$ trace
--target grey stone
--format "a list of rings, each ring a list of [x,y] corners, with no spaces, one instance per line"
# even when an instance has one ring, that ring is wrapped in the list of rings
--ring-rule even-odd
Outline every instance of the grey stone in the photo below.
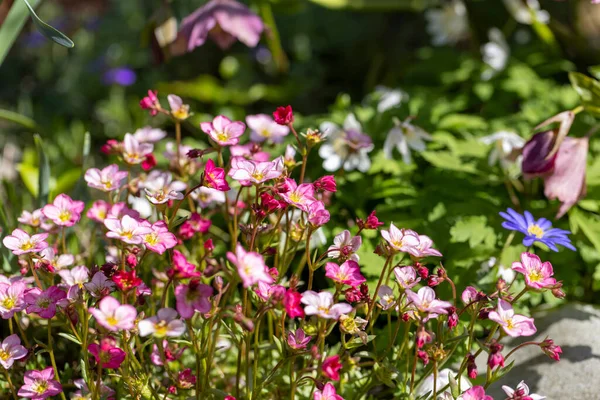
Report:
[[[569,304],[555,310],[536,315],[537,334],[530,338],[517,338],[508,343],[503,353],[506,355],[511,348],[525,341],[542,341],[547,337],[553,339],[556,345],[561,346],[563,353],[559,362],[552,360],[540,350],[538,346],[527,346],[515,353],[509,361],[515,360],[515,367],[499,381],[490,386],[487,393],[497,400],[501,400],[506,397],[500,386],[505,385],[515,388],[521,380],[525,381],[533,393],[546,396],[548,400],[600,400],[600,310],[589,305]],[[485,371],[485,359],[478,361],[479,371]]]

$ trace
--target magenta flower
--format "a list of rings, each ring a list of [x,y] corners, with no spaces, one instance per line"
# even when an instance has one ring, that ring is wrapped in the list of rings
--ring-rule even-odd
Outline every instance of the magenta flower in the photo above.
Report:
[[[191,264],[183,254],[177,250],[173,250],[173,268],[167,272],[168,274],[176,278],[180,279],[193,278],[201,276],[201,272],[197,271],[197,267],[193,264]]]
[[[317,390],[314,392],[314,396],[313,400],[344,400],[342,396],[338,395],[334,386],[332,383],[326,383],[322,390]]]
[[[62,387],[60,383],[54,379],[54,372],[52,367],[48,367],[41,371],[35,370],[29,370],[24,373],[24,385],[19,389],[18,394],[21,397],[30,398],[33,400],[42,400],[52,396],[59,395],[62,391]]]
[[[91,168],[86,171],[84,178],[90,187],[106,192],[117,190],[121,187],[121,183],[128,175],[128,171],[119,171],[118,165],[112,164],[101,170],[95,168]]]
[[[94,357],[97,363],[100,363],[102,368],[117,369],[120,367],[126,356],[125,351],[115,346],[115,341],[111,339],[103,339],[100,344],[93,343],[88,346],[88,350]]]
[[[137,316],[137,310],[132,306],[127,304],[121,305],[118,300],[110,296],[105,296],[99,303],[97,308],[89,308],[89,312],[94,316],[100,325],[110,331],[130,330],[134,328],[134,323]]]
[[[246,6],[234,0],[212,0],[204,5],[182,20],[173,51],[178,55],[185,51],[190,52],[195,48],[203,45],[209,36],[222,50],[229,48],[237,39],[249,47],[256,47],[265,28],[260,17],[255,14]]]
[[[402,267],[396,267],[393,271],[398,282],[400,287],[405,290],[406,289],[410,289],[416,285],[421,279],[421,278],[417,276],[416,270],[411,266],[406,266]]]
[[[163,308],[158,310],[157,315],[143,320],[138,323],[138,327],[140,336],[144,337],[152,334],[153,336],[158,338],[171,337],[176,337],[180,336],[184,333],[186,328],[183,320],[177,318],[177,311],[171,308]]]
[[[274,120],[277,124],[286,126],[294,122],[293,110],[290,104],[286,106],[281,106],[277,107],[275,111],[273,112],[273,116]]]
[[[387,241],[392,250],[408,253],[418,258],[420,253],[419,246],[420,242],[418,233],[408,229],[399,229],[391,222],[389,231],[387,230],[382,230],[381,233],[382,237]]]
[[[255,252],[247,252],[238,242],[235,254],[231,252],[227,253],[228,260],[237,267],[238,273],[245,289],[261,281],[268,284],[273,283],[273,278],[268,272],[262,256]]]
[[[175,288],[176,306],[177,310],[183,319],[190,319],[196,311],[202,313],[208,313],[211,309],[211,304],[209,299],[213,294],[213,290],[211,286],[200,283],[197,279],[192,279],[188,285],[181,284]]]
[[[36,253],[48,247],[48,243],[44,240],[48,237],[48,233],[36,234],[31,236],[21,229],[14,229],[12,234],[3,238],[3,245],[10,250],[16,255],[20,255],[28,253]]]
[[[464,392],[459,396],[457,400],[492,400],[494,399],[490,396],[485,394],[485,389],[481,386],[474,386]]]
[[[553,287],[556,283],[556,279],[552,278],[553,272],[553,268],[550,262],[541,262],[541,259],[537,255],[526,252],[521,254],[521,262],[514,262],[512,265],[512,269],[524,275],[527,286],[533,289],[539,290]]]
[[[204,180],[203,182],[206,187],[212,188],[221,191],[225,192],[231,190],[225,178],[225,169],[216,167],[214,161],[210,158],[206,163],[205,167],[204,176]]]
[[[539,344],[541,350],[549,357],[555,360],[556,361],[560,361],[560,356],[563,352],[561,347],[557,345],[555,345],[553,340],[548,338],[545,339],[545,340],[540,343]]]
[[[54,200],[53,204],[49,204],[43,207],[42,211],[46,217],[53,221],[56,225],[69,227],[75,225],[79,220],[82,212],[85,206],[84,202],[71,199],[68,195],[63,194],[59,194]]]
[[[322,368],[323,375],[327,378],[335,381],[339,381],[340,377],[339,372],[343,365],[340,362],[340,356],[336,354],[325,359],[323,363]]]
[[[169,343],[168,341],[163,339],[162,344],[166,361],[170,362],[178,360],[182,355],[186,348],[187,347],[183,347],[179,348],[176,344]],[[163,364],[162,358],[159,352],[160,350],[156,344],[153,344],[152,352],[150,356],[150,359],[152,363],[158,366],[162,366]]]
[[[283,173],[283,161],[280,157],[273,161],[262,162],[258,162],[238,157],[231,158],[231,168],[228,174],[234,179],[240,181],[243,185],[246,181],[249,184],[258,184],[273,179],[278,178]]]
[[[344,230],[343,232],[335,236],[333,243],[328,249],[327,253],[329,257],[338,259],[351,260],[357,262],[359,261],[359,257],[356,253],[362,245],[362,238],[359,236],[352,237],[351,234],[348,230]]]
[[[302,296],[303,295],[293,289],[288,289],[285,294],[283,301],[284,306],[287,314],[290,318],[304,317],[305,315],[304,311],[301,305]]]
[[[12,334],[4,339],[0,345],[0,365],[6,369],[10,369],[16,360],[24,358],[28,353],[27,349],[23,346],[21,344],[20,338],[16,334]]]
[[[255,290],[256,294],[265,302],[271,300],[275,302],[282,300],[285,296],[286,290],[284,286],[273,284],[268,284],[264,282],[259,281]]]
[[[145,226],[139,221],[125,214],[120,220],[115,218],[106,218],[104,221],[104,225],[110,230],[106,233],[106,237],[118,239],[129,244],[139,244],[143,242],[143,236],[154,232],[152,228]]]
[[[309,205],[316,201],[314,197],[314,189],[313,185],[308,183],[299,185],[292,179],[286,178],[281,190],[280,195],[284,200],[285,202],[298,208],[304,211],[308,210]]]
[[[405,292],[408,300],[412,307],[422,313],[427,315],[425,319],[436,318],[441,314],[447,314],[447,309],[453,305],[449,302],[436,299],[435,291],[431,288],[426,286],[419,289],[420,290],[416,293],[411,290],[406,290]]]
[[[182,192],[187,188],[187,184],[180,181],[173,181],[172,173],[154,170],[148,176],[143,184],[146,195],[149,201],[154,204],[163,204],[171,200],[181,200],[184,196]]]
[[[142,98],[139,103],[141,108],[150,110],[150,115],[154,116],[158,113],[158,109],[162,108],[161,107],[157,95],[157,91],[148,90],[148,96]]]
[[[334,304],[333,294],[328,292],[321,292],[317,293],[309,290],[303,293],[301,301],[305,306],[304,311],[306,315],[316,315],[322,318],[329,319],[333,319],[337,320],[341,315],[350,313],[354,307],[346,303],[342,303]]]
[[[325,204],[321,201],[314,201],[308,206],[307,213],[308,213],[307,218],[308,222],[314,227],[318,227],[323,225],[330,221],[330,215],[329,211],[325,209]]]
[[[278,124],[272,117],[266,114],[259,114],[255,115],[250,115],[246,117],[247,126],[251,129],[250,139],[255,142],[260,143],[269,140],[275,143],[281,143],[290,130],[287,126]]]
[[[204,122],[200,124],[202,131],[208,135],[216,143],[221,146],[237,145],[240,137],[244,134],[246,127],[244,123],[239,121],[232,121],[224,116],[220,115],[215,117],[212,122]]]
[[[146,156],[152,153],[154,148],[153,144],[149,143],[140,143],[131,133],[126,133],[124,138],[122,156],[126,163],[133,165],[142,163],[146,158]]]
[[[107,215],[110,208],[110,204],[103,200],[99,200],[94,202],[86,214],[87,217],[97,222],[103,222]]]
[[[348,260],[341,265],[332,262],[328,262],[325,267],[327,277],[340,284],[346,284],[352,287],[356,287],[365,282],[366,282],[366,278],[361,274],[359,264],[352,260]]]
[[[14,313],[24,310],[26,306],[24,295],[27,288],[25,282],[21,281],[16,281],[10,284],[6,283],[0,283],[0,314],[3,319],[9,319],[13,317]]]
[[[27,313],[37,313],[41,318],[50,319],[54,317],[56,313],[56,307],[58,302],[66,298],[66,292],[56,286],[52,286],[43,291],[37,287],[29,290],[25,293],[24,300],[27,305],[26,309]]]
[[[539,394],[530,393],[530,389],[524,381],[521,381],[517,386],[515,390],[505,385],[502,386],[502,389],[506,394],[508,396],[506,400],[542,400],[546,399],[546,396],[538,395]]]
[[[145,221],[144,225],[149,226],[153,231],[142,236],[142,241],[146,248],[158,254],[163,254],[168,249],[175,247],[178,242],[176,237],[173,233],[169,232],[167,225],[164,221],[160,220],[151,225],[149,222]]]
[[[288,331],[287,342],[291,349],[297,350],[301,350],[305,348],[312,338],[311,336],[307,336],[302,328],[298,328],[295,332]]]
[[[433,256],[442,257],[442,253],[437,250],[432,248],[433,242],[428,236],[424,235],[419,235],[419,244],[417,247],[418,253],[418,258],[429,256]]]
[[[508,335],[512,337],[526,336],[530,336],[536,333],[537,330],[534,324],[534,319],[521,315],[515,314],[512,305],[503,299],[499,299],[497,311],[490,311],[488,318],[493,321],[499,324]]]

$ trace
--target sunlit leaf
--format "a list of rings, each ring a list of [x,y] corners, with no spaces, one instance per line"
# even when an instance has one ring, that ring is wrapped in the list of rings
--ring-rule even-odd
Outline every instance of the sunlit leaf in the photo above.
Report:
[[[28,9],[32,19],[38,30],[42,34],[47,38],[53,41],[58,44],[67,48],[74,48],[74,43],[71,39],[61,32],[46,23],[39,18],[35,12],[34,8],[29,4],[28,0],[22,0],[25,4]]]

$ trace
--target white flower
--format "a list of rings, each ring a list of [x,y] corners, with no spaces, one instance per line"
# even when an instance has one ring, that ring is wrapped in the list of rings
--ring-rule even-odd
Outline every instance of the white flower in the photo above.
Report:
[[[523,398],[527,398],[533,400],[542,400],[546,399],[546,396],[538,395],[539,394],[530,393],[530,389],[524,381],[521,381],[517,386],[516,390],[513,389],[505,385],[502,386],[502,389],[510,399]]]
[[[438,46],[449,44],[454,44],[467,36],[469,31],[467,13],[465,5],[459,0],[455,0],[447,3],[440,9],[430,9],[425,12],[425,17],[427,20],[427,31],[432,37],[432,44]]]
[[[163,204],[170,200],[181,200],[184,196],[182,192],[188,187],[186,183],[179,181],[173,181],[172,173],[157,170],[153,170],[148,176],[144,184],[144,190],[149,201],[154,204]]]
[[[349,171],[357,169],[361,172],[366,172],[370,169],[371,163],[368,154],[373,148],[373,144],[371,138],[362,132],[362,127],[353,114],[349,114],[344,121],[343,129],[331,122],[325,122],[321,124],[320,131],[327,135],[328,141],[319,148],[319,156],[324,159],[323,168],[330,172],[335,171],[343,167],[343,169]]]
[[[496,28],[491,28],[488,33],[489,39],[490,41],[482,46],[481,50],[484,63],[488,65],[488,69],[484,70],[481,76],[483,80],[488,80],[505,69],[509,57],[510,49],[506,41],[502,32]]]
[[[417,388],[414,395],[418,398],[427,395],[426,399],[432,399],[433,385],[434,380],[433,373],[423,380],[423,381]],[[456,374],[457,373],[447,368],[439,371],[436,381],[436,386],[438,390],[448,385],[450,381],[449,376],[451,373],[455,379],[457,378]],[[468,379],[461,375],[460,379],[460,383],[462,390],[468,389],[472,386]]]
[[[540,4],[538,0],[504,0],[504,3],[507,9],[516,21],[523,24],[531,25],[535,21],[545,24],[549,22],[550,16],[548,12],[540,9]]]
[[[157,128],[153,128],[149,126],[146,126],[135,131],[133,135],[136,140],[140,143],[154,143],[159,141],[166,137],[167,133],[163,130]]]
[[[405,92],[399,89],[393,89],[383,86],[377,86],[374,92],[368,97],[377,100],[377,111],[381,113],[398,106],[404,101],[406,101],[409,99],[409,95]]]
[[[497,132],[479,139],[482,142],[487,145],[494,144],[494,147],[490,153],[488,160],[489,165],[493,166],[499,161],[502,167],[506,169],[517,160],[517,152],[525,145],[525,140],[513,132],[505,131],[499,131]]]
[[[211,206],[216,206],[216,205],[225,203],[226,197],[225,193],[216,189],[206,187],[202,186],[191,193],[191,197],[199,203],[200,208],[207,208]],[[233,202],[236,199],[232,199]],[[237,194],[237,192],[234,193]]]
[[[395,119],[395,126],[390,131],[384,143],[383,149],[385,157],[389,159],[392,159],[393,148],[396,147],[402,156],[403,160],[406,164],[410,164],[412,161],[410,148],[418,152],[423,152],[426,148],[425,141],[431,141],[432,139],[431,135],[422,129],[409,123],[408,120],[401,122]]]

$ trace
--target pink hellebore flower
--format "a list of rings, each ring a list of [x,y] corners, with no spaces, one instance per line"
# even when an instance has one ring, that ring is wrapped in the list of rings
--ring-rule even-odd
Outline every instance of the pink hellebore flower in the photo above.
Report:
[[[153,144],[149,143],[140,143],[131,133],[126,133],[124,138],[122,155],[125,162],[132,165],[139,164],[145,161],[147,155],[151,154],[154,148]]]
[[[182,20],[176,41],[171,47],[174,54],[179,55],[186,51],[190,53],[194,48],[204,45],[208,36],[223,50],[229,48],[237,39],[249,47],[256,47],[265,28],[261,18],[251,11],[247,6],[234,0],[212,0],[204,5]]]
[[[220,115],[215,117],[212,122],[204,122],[200,124],[202,131],[208,135],[216,143],[221,146],[237,145],[240,137],[244,134],[246,127],[244,123],[239,121],[232,121],[224,116]]]
[[[15,361],[16,360],[24,358],[28,353],[27,349],[23,346],[22,347],[20,339],[15,333],[5,338],[0,345],[0,365],[7,370],[11,368]]]
[[[37,313],[41,318],[50,319],[55,316],[57,303],[66,298],[66,292],[60,289],[56,286],[52,286],[43,291],[38,288],[34,288],[27,291],[24,297],[24,300],[27,305],[26,309],[27,313]]]
[[[381,233],[382,237],[386,240],[391,248],[396,251],[408,253],[418,258],[420,253],[419,246],[420,242],[419,235],[414,231],[407,229],[399,229],[391,222],[389,230],[382,230]]]
[[[0,283],[0,316],[4,319],[9,319],[13,317],[14,313],[24,310],[26,306],[24,299],[24,294],[27,289],[25,282],[21,281],[17,281],[10,284],[6,283]]]
[[[322,366],[322,371],[324,376],[329,379],[336,381],[340,380],[339,370],[342,368],[342,364],[340,362],[340,356],[336,354],[325,359]]]
[[[238,242],[235,254],[228,252],[227,257],[230,262],[236,266],[244,287],[247,288],[259,282],[263,282],[269,284],[273,282],[273,278],[268,272],[262,256],[255,252],[247,252]]]
[[[311,336],[307,336],[302,328],[298,328],[295,332],[288,331],[287,342],[290,347],[295,350],[300,350],[306,348],[306,346],[310,341],[312,337]]]
[[[143,236],[154,232],[152,228],[144,225],[139,221],[125,214],[120,220],[115,218],[109,218],[105,219],[104,224],[109,230],[106,235],[108,237],[118,239],[129,244],[139,244],[143,242]]]
[[[340,265],[332,262],[328,262],[325,267],[327,277],[340,284],[346,284],[352,287],[356,287],[365,282],[366,282],[366,278],[361,274],[359,265],[354,260],[349,260]]]
[[[321,201],[314,201],[308,206],[307,213],[308,213],[307,218],[308,222],[314,227],[318,227],[323,225],[327,223],[330,219],[330,214],[328,210],[326,210],[324,203]]]
[[[118,300],[110,296],[105,296],[99,303],[98,308],[89,308],[89,312],[95,317],[98,323],[109,331],[130,330],[134,328],[134,323],[137,316],[137,310],[132,306],[127,304],[121,305]],[[95,278],[99,273],[93,276]]]
[[[101,170],[95,168],[91,168],[86,171],[84,178],[90,187],[98,189],[105,192],[115,191],[120,189],[122,180],[128,176],[128,171],[119,171],[118,165],[112,164]]]
[[[177,318],[177,311],[171,308],[163,308],[158,310],[157,315],[143,320],[138,323],[138,327],[140,336],[144,337],[151,334],[155,337],[159,338],[168,337],[176,337],[180,336],[184,333],[186,328],[183,320]]]
[[[283,169],[283,159],[280,157],[273,161],[262,162],[258,162],[238,157],[231,158],[231,167],[229,174],[232,178],[239,181],[243,184],[246,182],[249,184],[258,184],[273,179],[277,178],[282,175]]]
[[[93,343],[88,346],[88,350],[94,357],[97,363],[100,363],[102,368],[117,369],[120,367],[126,356],[125,351],[115,346],[114,340],[107,339],[103,339],[100,344]]]
[[[20,255],[30,253],[37,253],[48,247],[48,243],[45,241],[49,234],[48,233],[36,234],[31,236],[21,229],[14,229],[11,235],[4,237],[3,242],[4,246],[10,250],[16,255]]]
[[[56,225],[69,227],[75,225],[79,220],[85,205],[83,201],[76,201],[72,199],[67,195],[63,194],[60,194],[54,199],[53,204],[49,204],[43,207],[42,211],[46,217],[53,221]]]
[[[432,318],[436,318],[440,314],[447,314],[447,309],[453,305],[449,302],[436,299],[435,291],[431,288],[426,286],[419,289],[417,293],[410,290],[405,291],[408,300],[414,308],[423,313],[428,313],[427,319]]]
[[[307,315],[316,315],[322,318],[329,319],[333,319],[337,320],[341,315],[350,313],[353,309],[352,306],[346,303],[342,303],[334,304],[333,294],[328,292],[321,292],[317,293],[309,290],[303,293],[301,301],[305,306],[304,310]]]
[[[171,116],[178,120],[183,120],[187,119],[190,115],[189,110],[189,105],[183,103],[182,99],[178,95],[169,94],[167,97],[171,111]]]
[[[515,390],[505,385],[502,386],[502,390],[505,392],[508,397],[506,400],[542,400],[546,399],[546,396],[530,393],[530,389],[524,381],[521,381],[517,386]]]
[[[428,236],[424,235],[419,235],[419,244],[417,248],[419,255],[416,257],[420,258],[422,257],[431,256],[442,257],[442,253],[437,250],[432,248],[433,242]]]
[[[35,370],[29,370],[24,373],[24,385],[19,389],[18,394],[21,397],[30,398],[33,400],[41,400],[60,394],[62,391],[62,387],[60,383],[54,379],[54,371],[52,367],[48,367],[41,371]]]
[[[316,201],[314,197],[314,188],[312,184],[308,183],[299,185],[292,179],[286,178],[282,189],[286,191],[279,194],[287,203],[304,211],[307,211],[309,205]]]
[[[259,114],[255,115],[250,115],[246,117],[246,121],[247,125],[251,130],[250,138],[252,141],[260,143],[270,139],[274,143],[281,143],[290,130],[287,126],[281,125],[274,121],[272,117],[266,114]]]
[[[348,259],[357,262],[359,261],[359,257],[356,253],[361,246],[362,242],[361,236],[356,236],[352,237],[350,232],[348,230],[344,230],[344,231],[336,236],[333,241],[334,244],[329,247],[327,253],[328,257],[340,259]]]
[[[498,307],[496,311],[490,311],[488,318],[491,320],[499,324],[508,335],[512,337],[527,336],[531,336],[537,331],[534,323],[534,319],[521,315],[515,314],[511,304],[502,299],[499,299]]]
[[[196,266],[188,261],[186,257],[182,253],[177,250],[173,250],[173,268],[167,272],[169,276],[172,276],[178,279],[194,278],[201,276],[201,273],[198,271]]]
[[[541,262],[540,258],[537,255],[526,252],[521,254],[521,262],[514,262],[512,265],[512,269],[524,275],[527,286],[533,289],[539,290],[553,287],[556,283],[556,279],[552,278],[553,273],[553,269],[550,262]]]
[[[399,285],[402,289],[410,289],[416,285],[421,279],[421,278],[417,276],[416,270],[411,266],[406,266],[402,267],[396,267],[393,271]]]
[[[184,198],[183,192],[187,187],[186,183],[179,181],[173,181],[172,173],[155,170],[150,173],[144,183],[144,190],[149,201],[154,204],[162,204],[166,203],[170,200],[180,200]]]
[[[225,178],[225,169],[216,167],[214,161],[210,158],[206,163],[205,167],[204,176],[204,186],[215,189],[221,191],[226,192],[230,190],[230,188]]]
[[[208,313],[211,309],[211,304],[209,299],[213,294],[213,288],[208,285],[200,283],[198,280],[192,279],[188,285],[181,284],[175,288],[176,306],[177,310],[183,319],[190,319],[194,314],[197,311],[201,313]]]
[[[160,220],[151,225],[148,221],[146,223],[153,231],[142,236],[142,241],[146,248],[158,254],[163,254],[168,249],[175,247],[178,242],[176,237],[173,233],[169,232],[167,225],[164,221]]]
[[[464,392],[459,396],[457,400],[492,400],[494,399],[490,396],[485,394],[485,389],[481,386],[474,386]]]
[[[338,395],[334,386],[332,383],[326,383],[322,390],[317,390],[314,392],[314,396],[313,400],[344,400],[342,396]]]

